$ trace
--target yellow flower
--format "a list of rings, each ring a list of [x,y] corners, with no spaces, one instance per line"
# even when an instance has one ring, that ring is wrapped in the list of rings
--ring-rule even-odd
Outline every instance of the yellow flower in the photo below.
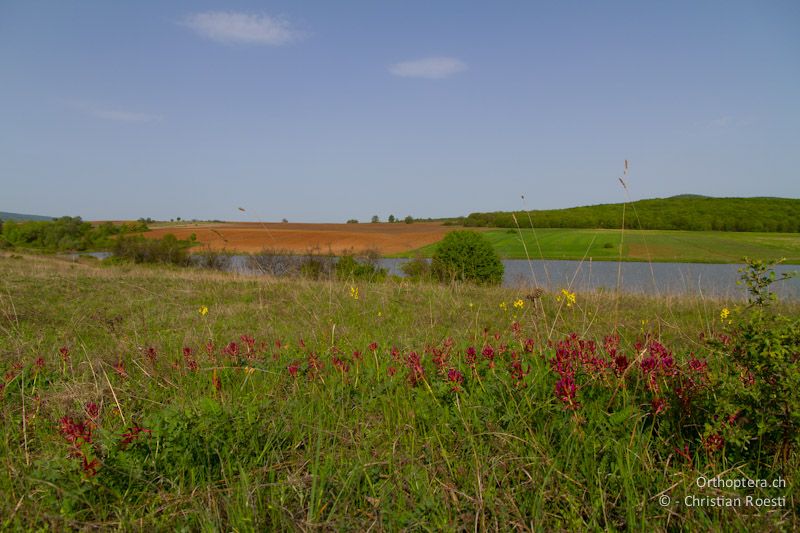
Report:
[[[576,293],[568,291],[567,289],[561,289],[561,296],[559,296],[555,299],[559,302],[563,300],[568,308],[572,307],[576,302]]]
[[[198,310],[199,314],[202,316],[206,316],[208,313],[208,307],[205,305],[201,305]]]
[[[378,311],[377,315],[378,317],[382,317],[382,312],[380,311]]]
[[[502,311],[506,311],[508,310],[508,306],[507,306],[506,302],[501,302],[499,305],[500,309],[504,310]]]
[[[522,299],[518,299],[514,301],[513,306],[516,309],[522,309],[524,306],[524,302]]]
[[[720,313],[720,317],[722,320],[726,320],[730,315],[730,310],[726,307],[722,309]]]
[[[357,287],[351,286],[350,289],[350,295],[354,300],[358,300],[359,298],[359,290]]]

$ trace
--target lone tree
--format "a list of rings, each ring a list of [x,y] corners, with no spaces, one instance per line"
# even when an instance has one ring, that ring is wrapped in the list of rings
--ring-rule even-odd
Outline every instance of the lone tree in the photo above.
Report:
[[[378,223],[380,219],[379,219],[378,215],[373,215],[371,219],[371,223]]]
[[[480,233],[462,230],[448,233],[439,245],[434,253],[431,266],[431,270],[434,276],[440,280],[445,281],[459,280],[491,285],[499,284],[503,279],[504,267],[497,253],[489,241]]]
[[[414,222],[414,220],[412,216],[409,215],[405,217],[404,221],[406,224],[410,224]]]
[[[388,222],[391,223],[397,222],[396,221],[396,219],[394,215],[392,214],[390,214],[388,218]]]

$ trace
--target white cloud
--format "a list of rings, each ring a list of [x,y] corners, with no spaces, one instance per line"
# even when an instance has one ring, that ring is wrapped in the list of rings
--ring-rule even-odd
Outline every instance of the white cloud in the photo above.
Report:
[[[463,71],[467,69],[467,65],[459,59],[448,57],[429,57],[415,60],[406,61],[394,64],[388,68],[389,72],[396,76],[432,79],[443,79]]]
[[[138,123],[157,122],[164,119],[161,115],[143,113],[103,107],[93,104],[85,102],[69,102],[70,106],[85,112],[90,115],[97,118],[121,122]]]
[[[304,37],[304,33],[293,27],[286,18],[233,12],[212,12],[195,13],[185,18],[183,24],[202,36],[222,43],[236,43],[278,45],[284,45],[298,40]]]

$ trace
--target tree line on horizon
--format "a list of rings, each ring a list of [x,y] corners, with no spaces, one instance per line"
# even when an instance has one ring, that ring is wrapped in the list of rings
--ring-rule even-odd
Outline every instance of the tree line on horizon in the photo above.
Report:
[[[531,228],[572,228],[613,229],[623,227],[623,211],[625,227],[631,229],[701,231],[760,232],[800,232],[800,199],[759,197],[751,198],[717,198],[686,195],[662,199],[649,199],[626,203],[604,204],[560,209],[523,211],[475,212],[459,220],[466,227]]]
[[[112,246],[115,236],[131,233],[136,233],[149,230],[143,219],[135,223],[117,224],[106,222],[97,225],[83,221],[81,217],[64,216],[47,221],[0,221],[0,248],[10,248],[14,247],[36,249],[52,251],[83,251]]]

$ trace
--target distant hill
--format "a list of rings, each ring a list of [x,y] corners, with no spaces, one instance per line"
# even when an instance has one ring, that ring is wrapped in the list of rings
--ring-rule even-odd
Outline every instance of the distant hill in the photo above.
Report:
[[[520,227],[530,227],[545,228],[621,228],[623,220],[623,206],[625,206],[625,227],[635,229],[683,230],[697,231],[800,232],[800,199],[764,197],[742,198],[718,198],[686,194],[667,198],[647,199],[629,203],[604,204],[561,209],[508,212],[473,213],[459,221],[467,227],[517,227],[511,215],[515,215]]]
[[[30,221],[51,221],[54,217],[35,215],[15,213],[7,212],[0,212],[0,220]]]

